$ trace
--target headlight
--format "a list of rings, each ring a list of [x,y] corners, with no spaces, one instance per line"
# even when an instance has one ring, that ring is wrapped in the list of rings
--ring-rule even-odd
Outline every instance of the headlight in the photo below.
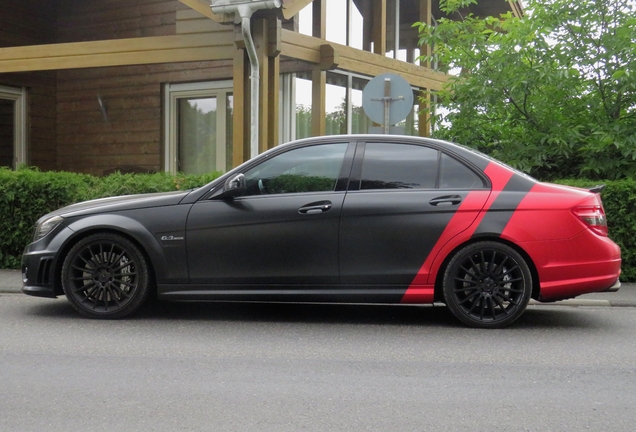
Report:
[[[55,216],[44,220],[39,223],[36,227],[33,241],[37,241],[45,236],[60,224],[64,219],[60,216]]]

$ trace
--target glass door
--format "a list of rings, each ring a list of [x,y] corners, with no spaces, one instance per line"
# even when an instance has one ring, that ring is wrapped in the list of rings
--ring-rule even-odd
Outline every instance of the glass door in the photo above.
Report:
[[[224,172],[232,168],[232,114],[233,106],[232,81],[183,84],[168,84],[165,89],[166,119],[166,172],[182,172],[190,174],[200,174],[216,171]]]

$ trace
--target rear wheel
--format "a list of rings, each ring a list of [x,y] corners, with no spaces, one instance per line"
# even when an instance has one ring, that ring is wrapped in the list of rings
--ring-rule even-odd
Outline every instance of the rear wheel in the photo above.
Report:
[[[510,324],[520,317],[527,307],[532,291],[532,277],[527,263],[519,253],[507,245],[495,242],[479,242],[467,246],[455,254],[446,268],[443,281],[444,298],[448,308],[458,319],[472,327],[487,328],[499,328]]]
[[[119,235],[111,233],[98,233],[84,238],[74,245],[64,260],[62,271],[62,283],[65,294],[75,309],[83,315],[92,318],[114,319],[123,317],[136,311],[149,297],[150,290],[148,266],[143,254],[131,241]]]

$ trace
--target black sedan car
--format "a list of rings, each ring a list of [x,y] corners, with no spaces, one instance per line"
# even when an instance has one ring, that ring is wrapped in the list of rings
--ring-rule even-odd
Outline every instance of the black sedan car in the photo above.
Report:
[[[619,248],[608,238],[604,211],[597,192],[541,183],[475,151],[448,142],[404,136],[348,135],[306,139],[275,147],[202,187],[189,191],[108,198],[71,205],[44,216],[37,222],[32,243],[25,248],[22,268],[25,294],[47,297],[65,295],[78,312],[90,318],[120,318],[135,312],[152,296],[168,300],[202,300],[385,303],[445,303],[456,317],[471,327],[500,327],[510,324],[522,314],[531,298],[549,302],[589,292],[618,289],[621,257]]]

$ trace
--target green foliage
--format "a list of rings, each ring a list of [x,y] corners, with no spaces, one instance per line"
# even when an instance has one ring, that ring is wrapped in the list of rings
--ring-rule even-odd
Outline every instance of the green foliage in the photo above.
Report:
[[[594,179],[615,179],[631,177],[636,170],[636,34],[636,3],[631,0],[529,0],[524,2],[525,16],[519,19],[510,13],[495,17],[480,18],[459,13],[474,0],[441,0],[440,8],[460,20],[441,18],[434,27],[419,23],[420,42],[434,46],[432,55],[426,59],[448,71],[461,72],[451,78],[431,108],[437,125],[436,136],[475,147],[541,179],[584,177]]]
[[[88,175],[64,172],[40,172],[34,169],[24,168],[14,171],[0,167],[0,242],[0,268],[19,268],[21,252],[30,241],[35,223],[40,216],[59,208],[76,202],[118,195],[191,189],[205,184],[218,177],[220,173],[212,173],[200,175],[188,175],[180,174],[175,176],[164,173],[150,174],[124,174],[116,173],[106,177],[96,177]]]

